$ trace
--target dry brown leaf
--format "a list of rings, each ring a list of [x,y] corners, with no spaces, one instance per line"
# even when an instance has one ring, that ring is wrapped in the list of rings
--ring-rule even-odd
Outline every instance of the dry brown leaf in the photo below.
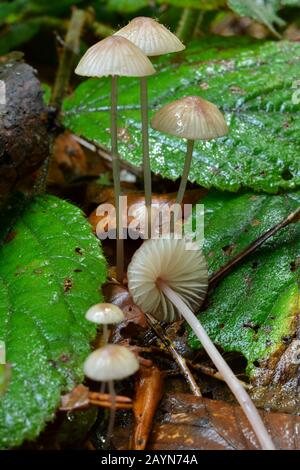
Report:
[[[152,432],[149,438],[147,449],[154,450],[259,450],[260,448],[251,427],[239,406],[230,404],[225,402],[195,397],[189,394],[177,394],[169,395],[162,401],[153,424]],[[300,448],[300,417],[287,414],[261,411],[262,417],[273,439],[277,449],[296,450]],[[125,449],[128,442],[128,435],[119,427],[115,432],[115,446],[119,449]]]
[[[59,135],[55,141],[53,151],[53,156],[50,167],[48,178],[48,182],[51,184],[62,184],[66,182],[71,181],[75,178],[86,174],[87,170],[87,165],[85,153],[69,131],[65,131],[64,133]]]
[[[136,397],[133,405],[134,419],[134,425],[131,442],[131,450],[144,450],[152,427],[152,423],[155,413],[163,392],[163,373],[156,367],[154,366],[150,368],[140,367],[135,386]]]

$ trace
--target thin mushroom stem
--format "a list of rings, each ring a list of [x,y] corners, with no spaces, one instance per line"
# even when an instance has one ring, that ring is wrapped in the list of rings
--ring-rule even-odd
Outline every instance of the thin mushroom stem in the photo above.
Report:
[[[151,235],[151,210],[152,198],[151,175],[151,169],[149,155],[149,140],[148,107],[148,101],[147,80],[147,76],[140,78],[140,87],[141,109],[142,131],[142,138],[143,160],[144,183],[145,201],[147,215],[148,239]]]
[[[241,406],[251,425],[263,450],[275,450],[275,447],[270,436],[267,431],[257,409],[246,391],[216,348],[199,321],[189,308],[181,299],[166,283],[159,279],[157,280],[157,284],[161,290],[177,308],[191,327],[214,364]]]
[[[120,162],[118,153],[117,130],[117,76],[112,76],[111,81],[111,147],[112,161],[114,186],[116,213],[116,249],[117,253],[116,258],[116,264],[117,280],[122,282],[124,273],[124,254],[123,237],[119,236],[121,235],[122,223],[120,223],[122,219],[121,195],[120,174]]]
[[[108,427],[107,431],[107,435],[106,446],[108,447],[110,444],[112,437],[114,427],[116,410],[116,395],[113,380],[109,380],[111,381],[108,381],[108,386],[110,397],[111,402],[110,415]]]
[[[103,327],[103,336],[102,334],[103,343],[105,346],[108,342],[109,336],[109,332],[107,324],[104,324]]]
[[[181,204],[183,199],[188,179],[191,164],[194,145],[194,140],[187,140],[187,149],[185,158],[185,162],[182,176],[179,188],[176,199],[176,204]]]

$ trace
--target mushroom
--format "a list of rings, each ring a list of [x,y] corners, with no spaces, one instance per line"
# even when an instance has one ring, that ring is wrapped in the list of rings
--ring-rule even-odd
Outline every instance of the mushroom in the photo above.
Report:
[[[103,343],[107,345],[108,339],[108,324],[117,324],[122,322],[125,318],[122,310],[117,306],[113,304],[109,303],[98,303],[89,308],[86,313],[85,318],[90,321],[99,325],[103,325]]]
[[[188,323],[227,384],[238,401],[252,426],[261,446],[265,450],[274,449],[274,445],[257,410],[246,391],[234,374],[208,336],[205,330],[193,312],[198,310],[205,297],[208,284],[208,277],[206,261],[200,249],[191,241],[188,248],[185,240],[172,238],[164,239],[146,240],[135,253],[128,268],[128,287],[134,301],[144,312],[152,314],[158,320],[173,321],[180,313]]]
[[[117,258],[117,280],[123,281],[124,265],[124,259],[123,232],[121,235],[120,222],[122,212],[120,194],[121,196],[120,175],[120,164],[118,152],[117,131],[117,76],[139,77],[153,74],[155,71],[151,63],[145,54],[140,49],[127,39],[119,36],[111,36],[101,41],[90,47],[81,59],[75,70],[76,74],[84,76],[95,77],[111,76],[111,148],[113,171],[115,199],[116,212]]]
[[[176,199],[176,204],[181,204],[184,196],[191,164],[195,140],[209,140],[223,136],[228,133],[228,128],[222,114],[214,104],[197,96],[187,96],[163,106],[154,116],[151,121],[151,125],[153,129],[182,138],[187,139],[187,148],[184,167],[180,185]]]
[[[107,445],[110,442],[114,425],[115,417],[115,409],[116,395],[114,385],[114,380],[121,380],[134,374],[139,368],[139,363],[135,355],[127,348],[121,345],[109,344],[92,352],[87,358],[84,364],[84,374],[89,378],[95,381],[108,383],[108,388],[112,403],[110,417],[107,434]]]
[[[136,17],[115,34],[126,38],[132,42],[144,52],[148,56],[156,56],[164,54],[182,51],[185,47],[177,37],[164,26],[154,19],[147,17]],[[148,104],[147,77],[143,76],[140,80],[141,108],[142,124],[143,163],[144,175],[145,202],[148,214],[148,227],[150,230],[151,224],[151,202],[152,198],[151,179],[151,171],[149,155],[148,116]]]

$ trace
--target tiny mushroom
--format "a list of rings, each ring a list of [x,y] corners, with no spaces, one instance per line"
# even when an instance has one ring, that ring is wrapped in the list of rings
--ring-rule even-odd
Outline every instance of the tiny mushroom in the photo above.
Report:
[[[223,358],[207,334],[200,322],[194,314],[199,308],[204,299],[208,284],[208,277],[206,261],[199,247],[190,241],[188,246],[185,239],[165,238],[146,240],[135,253],[128,268],[128,287],[135,303],[146,313],[150,313],[158,320],[173,321],[177,313],[181,314],[189,324],[225,381],[240,404],[252,427],[263,449],[268,450],[274,449],[274,445],[254,404],[246,391]]]
[[[107,325],[112,324],[117,324],[122,322],[125,318],[122,310],[117,306],[113,304],[109,303],[98,303],[89,308],[86,313],[85,318],[90,321],[99,325],[103,325],[103,341],[106,345],[108,341],[108,330]]]
[[[167,104],[157,111],[150,123],[154,129],[178,137],[187,139],[187,148],[184,167],[180,185],[177,195],[176,203],[181,204],[184,196],[192,159],[194,144],[194,140],[209,140],[224,136],[229,132],[223,115],[217,107],[212,103],[197,96],[188,96]]]
[[[92,352],[87,358],[84,364],[84,372],[87,377],[95,381],[103,382],[108,384],[109,391],[112,403],[110,417],[107,434],[107,445],[110,442],[113,430],[115,418],[116,400],[116,395],[114,385],[114,380],[121,380],[134,374],[139,368],[139,362],[135,355],[127,348],[123,346],[114,344],[109,344]]]
[[[163,25],[154,19],[149,17],[137,17],[132,20],[124,27],[115,33],[119,36],[125,37],[132,42],[144,52],[148,56],[155,56],[182,51],[185,47],[177,37]],[[145,76],[140,79],[141,104],[142,126],[143,156],[144,177],[145,199],[148,215],[148,223],[151,222],[151,202],[152,198],[151,179],[151,171],[149,155],[148,115],[148,104],[147,77]]]
[[[124,255],[123,234],[121,233],[120,222],[122,211],[121,205],[120,164],[118,152],[117,131],[117,76],[140,77],[150,75],[156,72],[146,55],[136,46],[126,38],[114,35],[102,40],[91,47],[87,51],[81,59],[75,70],[76,74],[84,76],[95,77],[111,76],[111,148],[113,171],[115,199],[116,212],[117,240],[117,277],[119,281],[123,281],[124,267]]]

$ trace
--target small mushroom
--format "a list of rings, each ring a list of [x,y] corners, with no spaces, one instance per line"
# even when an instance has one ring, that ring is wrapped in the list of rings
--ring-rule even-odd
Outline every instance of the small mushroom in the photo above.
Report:
[[[176,203],[181,204],[184,196],[191,164],[195,140],[209,140],[224,136],[229,132],[223,115],[215,105],[197,96],[187,96],[163,106],[154,116],[151,121],[151,125],[153,129],[182,138],[187,139],[187,148],[184,167],[180,185],[177,195]]]
[[[115,34],[126,38],[132,42],[144,52],[148,56],[155,56],[182,51],[185,47],[177,37],[163,25],[154,19],[147,17],[137,17],[132,20]],[[149,155],[148,114],[148,102],[147,77],[145,76],[140,78],[142,127],[143,159],[144,175],[145,201],[148,214],[148,226],[150,230],[151,217],[151,202],[152,198],[151,177],[151,171]]]
[[[207,264],[201,250],[196,246],[191,245],[187,248],[185,239],[168,238],[168,239],[147,240],[135,253],[128,268],[128,287],[135,303],[146,313],[150,313],[158,320],[173,321],[177,314],[181,314],[190,326],[241,406],[251,425],[263,449],[268,450],[274,449],[274,445],[254,404],[246,391],[216,348],[198,319],[193,312],[197,311],[204,299],[208,284]]]
[[[121,380],[134,374],[139,368],[139,363],[135,355],[127,348],[121,345],[109,344],[92,352],[87,358],[84,364],[84,372],[87,377],[95,381],[107,383],[112,404],[109,423],[107,433],[107,445],[110,442],[114,426],[116,405],[116,395],[114,385],[114,380]]]
[[[103,325],[103,343],[107,344],[109,335],[108,330],[108,324],[117,324],[122,322],[125,318],[122,310],[117,306],[113,304],[109,303],[98,303],[89,308],[86,313],[85,318],[90,321],[99,325]]]
[[[122,214],[121,201],[120,197],[121,193],[120,178],[120,164],[118,152],[117,131],[117,76],[139,77],[153,74],[155,71],[151,63],[145,54],[136,46],[126,38],[114,35],[103,40],[90,47],[81,59],[75,70],[76,74],[84,76],[95,77],[111,76],[111,148],[113,171],[116,213],[117,241],[117,280],[123,281],[124,265],[124,254],[123,233],[121,238],[121,234],[120,225],[120,214]]]

